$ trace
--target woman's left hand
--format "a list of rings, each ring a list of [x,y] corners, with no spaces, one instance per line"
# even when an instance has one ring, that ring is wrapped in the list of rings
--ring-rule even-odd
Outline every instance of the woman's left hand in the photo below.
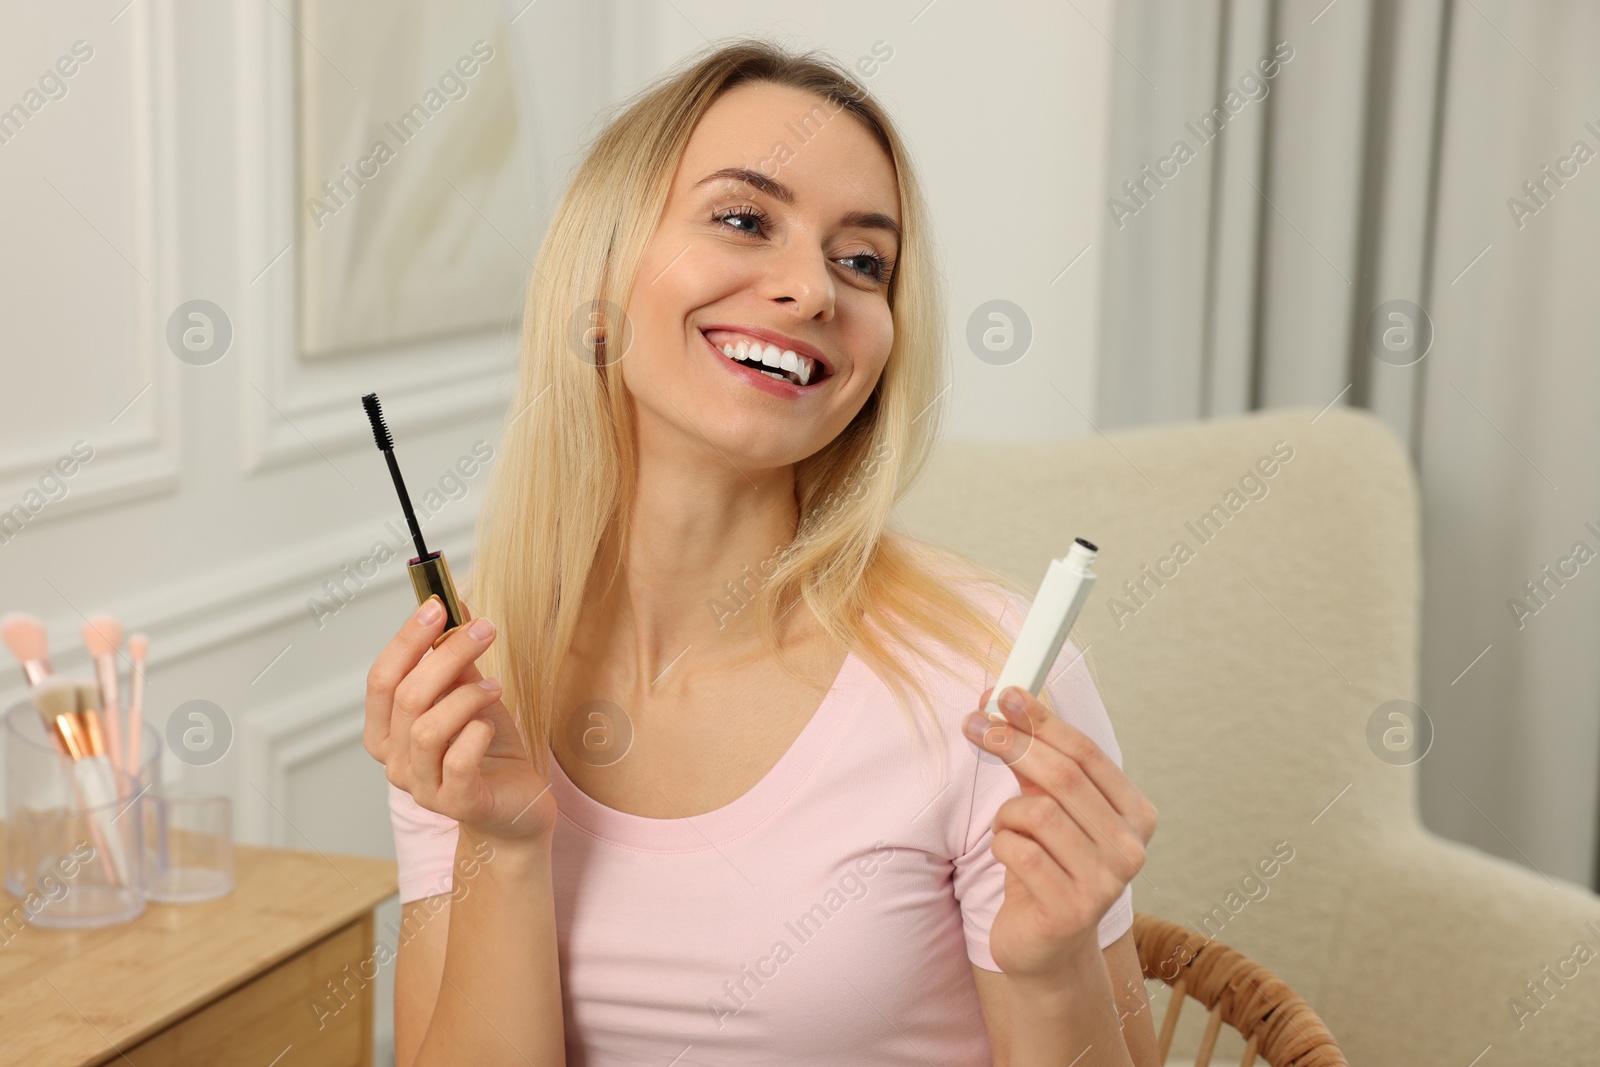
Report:
[[[991,721],[983,712],[991,691],[985,690],[977,710],[962,723],[970,741],[1008,763],[1021,784],[1021,794],[1002,803],[993,821],[992,853],[1006,868],[1004,901],[991,925],[990,951],[999,967],[1012,979],[1064,981],[1091,959],[1099,960],[1098,924],[1145,862],[1145,849],[1156,828],[1157,812],[1153,805],[1089,736],[1064,721],[1018,686],[1006,691],[1022,697],[1022,709],[1015,712],[1001,705],[1008,722]]]

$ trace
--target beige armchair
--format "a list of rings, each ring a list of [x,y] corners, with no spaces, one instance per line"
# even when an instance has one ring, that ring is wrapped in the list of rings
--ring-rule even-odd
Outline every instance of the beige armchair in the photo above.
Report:
[[[1600,896],[1431,834],[1418,821],[1416,750],[1421,733],[1383,704],[1417,700],[1421,581],[1418,490],[1404,448],[1386,427],[1364,412],[1336,409],[1294,409],[1040,445],[945,443],[896,516],[904,528],[1000,567],[1031,585],[1077,535],[1099,542],[1098,584],[1076,627],[1118,734],[1127,771],[1160,809],[1160,825],[1133,893],[1136,909],[1188,925],[1238,949],[1279,976],[1324,1019],[1351,1063],[1364,1067],[1542,1067],[1600,1063]],[[1193,1052],[1204,1015],[1195,1012],[1174,1043],[1174,1060]]]

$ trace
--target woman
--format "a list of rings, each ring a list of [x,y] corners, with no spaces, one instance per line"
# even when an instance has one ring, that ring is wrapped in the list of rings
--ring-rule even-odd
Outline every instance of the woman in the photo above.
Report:
[[[1027,590],[1003,575],[886,529],[888,512],[920,470],[934,439],[946,368],[925,209],[903,145],[884,111],[835,64],[745,41],[709,52],[642,93],[597,136],[546,235],[525,309],[521,375],[478,537],[471,609],[479,618],[429,651],[443,624],[426,604],[380,653],[369,674],[365,746],[387,769],[407,917],[400,934],[395,1001],[398,1064],[1156,1064],[1155,1042],[1131,936],[1131,885],[1155,826],[1155,810],[1126,777],[1103,704],[1069,640],[1040,701],[1025,693],[1007,725],[977,713],[1027,608]]]

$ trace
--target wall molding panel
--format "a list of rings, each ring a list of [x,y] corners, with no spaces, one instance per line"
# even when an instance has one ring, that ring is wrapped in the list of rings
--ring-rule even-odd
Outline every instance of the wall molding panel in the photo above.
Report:
[[[129,393],[124,411],[106,411],[104,428],[78,432],[46,447],[33,443],[0,452],[0,509],[9,509],[38,487],[38,479],[81,438],[95,451],[91,462],[81,465],[68,481],[68,493],[33,514],[26,527],[161,494],[178,486],[181,442],[178,395],[179,367],[164,347],[164,311],[176,272],[178,213],[174,56],[175,46],[171,7],[166,3],[149,3],[127,10],[132,49],[126,97],[132,156],[126,177],[133,205],[131,259],[150,273],[148,284],[129,271],[128,284],[135,315],[125,347],[138,385]]]
[[[457,336],[309,360],[302,359],[296,346],[295,251],[300,205],[296,189],[295,30],[267,4],[235,0],[237,130],[238,273],[241,303],[238,327],[250,342],[241,346],[240,425],[244,471],[253,474],[370,444],[370,435],[356,399],[365,392],[381,391],[392,430],[405,435],[496,416],[504,408],[515,373],[521,322],[511,319],[500,332]]]
[[[270,554],[256,554],[223,568],[146,589],[124,601],[105,604],[103,609],[151,637],[151,655],[146,674],[156,674],[187,661],[258,641],[264,667],[280,649],[260,640],[270,633],[287,631],[296,640],[317,638],[306,603],[311,596],[324,596],[321,586],[378,539],[392,536],[382,525],[361,524]],[[91,668],[79,637],[80,618],[69,610],[45,620],[51,643],[56,672],[89,675]],[[476,511],[454,516],[448,523],[424,526],[431,548],[440,548],[454,561],[458,576],[470,567]],[[411,550],[408,544],[361,587],[358,596],[368,598],[397,586],[410,590],[404,563]],[[26,699],[26,688],[8,677],[8,685],[0,690],[1,707]]]
[[[242,783],[237,795],[239,818],[236,832],[240,839],[278,847],[305,849],[312,828],[291,825],[284,810],[289,777],[297,767],[342,747],[360,744],[364,725],[365,669],[343,675],[241,716],[235,741],[242,758]]]

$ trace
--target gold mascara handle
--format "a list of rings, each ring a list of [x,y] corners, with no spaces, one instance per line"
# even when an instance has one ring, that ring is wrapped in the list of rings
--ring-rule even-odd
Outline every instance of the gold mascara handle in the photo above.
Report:
[[[432,596],[438,596],[446,611],[446,620],[444,629],[431,645],[436,648],[454,630],[471,619],[459,598],[446,560],[440,551],[434,551],[424,558],[410,560],[408,571],[419,606]]]

